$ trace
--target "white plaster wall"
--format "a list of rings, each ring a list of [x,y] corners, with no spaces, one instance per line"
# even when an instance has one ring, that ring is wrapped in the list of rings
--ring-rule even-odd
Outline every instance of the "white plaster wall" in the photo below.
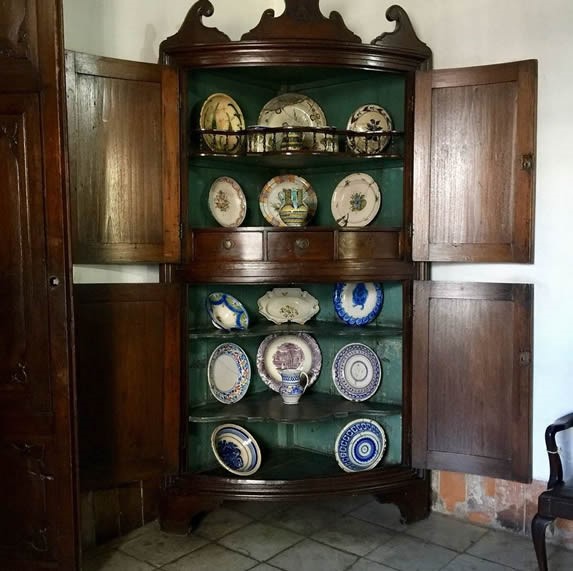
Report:
[[[542,434],[546,425],[563,413],[573,410],[573,296],[569,290],[573,281],[571,250],[573,242],[573,134],[573,65],[569,57],[573,50],[573,1],[562,0],[400,0],[400,4],[408,11],[418,35],[434,50],[434,68],[477,65],[532,58],[539,59],[539,93],[535,265],[434,265],[433,278],[438,280],[520,282],[535,284],[534,405],[533,425],[534,443],[533,477],[540,479],[547,478],[547,465]],[[177,30],[193,0],[64,0],[66,48],[114,57],[155,62],[160,41]],[[384,12],[392,0],[321,0],[322,12],[340,11],[349,27],[367,41],[395,26],[385,21]],[[255,25],[264,9],[273,8],[280,14],[283,4],[281,0],[212,0],[216,14],[206,22],[221,29],[235,39]],[[75,278],[79,281],[153,281],[157,276],[155,268],[127,269],[115,267],[111,276],[105,268],[77,268]]]

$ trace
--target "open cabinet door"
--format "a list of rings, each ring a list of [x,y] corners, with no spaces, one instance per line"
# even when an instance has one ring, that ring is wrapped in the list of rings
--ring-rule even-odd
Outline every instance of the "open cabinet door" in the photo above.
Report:
[[[457,471],[525,482],[531,480],[531,446],[530,423],[532,367],[531,360],[532,330],[532,286],[511,284],[442,283],[444,282],[414,282],[413,350],[412,355],[413,389],[412,464],[417,467]]]
[[[418,72],[416,76],[415,97],[413,259],[418,261],[469,262],[533,262],[533,222],[537,68],[536,60],[512,63],[479,67]]]
[[[167,263],[180,261],[179,206],[179,107],[177,71],[166,66],[118,60],[71,52],[66,53],[66,63],[72,227],[73,235],[73,259],[75,264],[105,263]]]

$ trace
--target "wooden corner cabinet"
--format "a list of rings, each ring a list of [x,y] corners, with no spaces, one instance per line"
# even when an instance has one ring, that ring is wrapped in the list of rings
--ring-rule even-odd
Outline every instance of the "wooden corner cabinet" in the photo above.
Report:
[[[527,61],[463,69],[431,70],[432,51],[416,37],[406,12],[394,5],[385,14],[397,27],[367,43],[347,28],[337,11],[325,18],[317,0],[285,0],[285,13],[264,12],[258,25],[236,42],[204,22],[215,10],[208,0],[194,3],[178,33],[161,42],[159,65],[123,61],[70,52],[66,54],[67,140],[69,199],[56,207],[66,221],[74,263],[160,263],[160,284],[83,284],[74,287],[75,344],[66,342],[77,363],[71,420],[76,411],[80,490],[106,490],[139,480],[153,489],[163,530],[186,531],[196,515],[229,500],[297,501],[366,493],[397,505],[407,523],[426,517],[430,508],[429,469],[445,469],[524,481],[531,478],[532,285],[432,282],[430,262],[532,262],[537,62]],[[19,142],[8,123],[28,114],[33,127],[38,100],[1,93],[7,124],[0,131],[0,160],[6,164],[14,190],[3,210],[5,243],[21,243],[22,216],[29,212],[15,198],[25,191],[16,169],[32,169],[45,150],[31,140],[41,134],[27,128],[28,142]],[[313,382],[297,405],[285,405],[266,378],[264,346],[276,335],[310,338],[320,349]],[[382,371],[381,385],[364,401],[347,400],[335,388],[333,366],[338,352],[350,343],[364,343],[378,358]],[[383,459],[370,470],[347,472],[336,462],[335,443],[344,426],[356,419],[376,420],[388,437]],[[209,388],[210,358],[223,342],[238,345],[250,361],[251,377],[246,393],[238,402],[220,403]],[[214,429],[229,422],[250,431],[260,447],[261,467],[249,476],[234,475],[219,464],[210,445]],[[287,226],[279,217],[269,224],[269,209],[282,206],[260,197],[271,179],[294,176],[305,179],[313,189],[313,215],[305,225]],[[305,323],[274,324],[259,311],[259,300],[274,288],[301,288],[318,301],[320,311]],[[355,326],[343,321],[332,299],[336,288],[375,283],[383,293],[382,309],[367,325]],[[380,190],[380,205],[366,223],[346,224],[351,212],[364,210],[364,197],[352,196],[353,204],[337,220],[330,203],[340,182],[358,172]],[[248,328],[223,331],[214,326],[205,306],[209,294],[223,292],[239,299],[251,319]],[[222,176],[232,178],[242,188],[240,225],[219,225],[210,198],[211,185]],[[319,106],[325,122],[316,121],[316,109],[305,118],[261,124],[260,113],[269,100],[295,93]],[[6,336],[7,380],[0,381],[0,403],[17,408],[23,402],[18,339]],[[21,293],[2,302],[7,319],[19,324],[31,302],[41,305],[45,296],[14,282]],[[382,106],[392,119],[381,133],[375,116],[370,130],[358,134],[351,116],[364,105]],[[33,321],[46,322],[36,310],[19,332],[43,348],[55,340]],[[205,102],[216,93],[241,109],[230,118],[217,107],[206,122]],[[46,259],[39,254],[28,259],[37,270],[27,283],[43,283]],[[39,388],[32,402],[41,409],[63,398],[60,391],[51,396]],[[6,248],[4,275],[14,275],[15,249]],[[32,254],[52,243],[38,233],[31,234],[38,244],[25,244]],[[6,457],[9,466],[21,471],[13,446]],[[76,436],[71,421],[68,429],[70,458]],[[17,152],[32,144],[25,166]],[[16,59],[19,54],[2,51],[0,57]]]

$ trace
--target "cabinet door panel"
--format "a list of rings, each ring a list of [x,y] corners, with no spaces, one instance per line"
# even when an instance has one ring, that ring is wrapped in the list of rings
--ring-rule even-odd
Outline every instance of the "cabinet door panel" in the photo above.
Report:
[[[419,72],[416,78],[413,254],[416,261],[498,262],[532,262],[533,253],[534,167],[537,64],[534,60],[474,68]]]
[[[178,80],[176,71],[156,65],[114,60],[70,52],[66,56],[69,127],[74,259],[75,263],[144,262],[171,262],[179,259],[179,185]]]
[[[509,284],[465,284],[430,282],[416,282],[414,289],[413,382],[413,462],[415,466],[466,472],[528,482],[531,476],[530,451],[531,399],[532,286]]]

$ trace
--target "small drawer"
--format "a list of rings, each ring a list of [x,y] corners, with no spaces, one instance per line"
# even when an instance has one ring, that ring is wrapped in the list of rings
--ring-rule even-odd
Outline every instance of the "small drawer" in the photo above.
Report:
[[[263,258],[263,236],[262,232],[229,232],[195,231],[193,235],[193,259],[197,261],[261,261]]]
[[[338,259],[345,259],[353,260],[364,259],[389,259],[393,260],[400,259],[401,255],[400,248],[400,231],[340,231],[338,241]]]
[[[307,260],[315,261],[334,260],[334,241],[332,232],[292,232],[269,232],[267,240],[268,254],[268,261],[274,261],[283,262]]]

